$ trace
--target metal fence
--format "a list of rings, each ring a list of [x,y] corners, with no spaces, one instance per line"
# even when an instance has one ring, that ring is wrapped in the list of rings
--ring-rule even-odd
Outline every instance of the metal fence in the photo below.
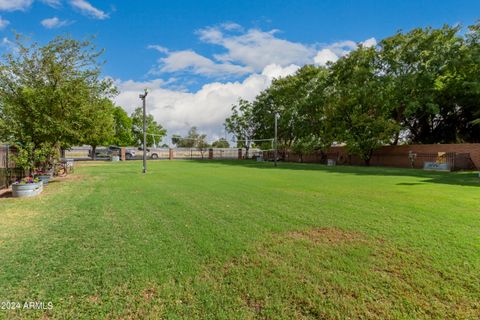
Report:
[[[194,148],[148,148],[147,158],[152,160],[179,159],[185,160],[204,159],[211,159],[215,160],[228,159],[239,159],[239,148],[206,148],[202,149]],[[77,146],[65,151],[65,157],[77,160],[92,160],[91,155],[91,147],[87,146]],[[126,147],[128,154],[128,150],[132,150],[136,153],[130,160],[140,160],[143,156],[143,152],[141,148],[133,147]],[[255,149],[249,148],[249,158],[252,158],[256,154],[260,153],[260,149]],[[96,160],[108,160],[109,156],[96,156]],[[246,149],[241,149],[241,155],[243,159],[246,154]],[[106,147],[97,147],[97,151],[106,149]]]

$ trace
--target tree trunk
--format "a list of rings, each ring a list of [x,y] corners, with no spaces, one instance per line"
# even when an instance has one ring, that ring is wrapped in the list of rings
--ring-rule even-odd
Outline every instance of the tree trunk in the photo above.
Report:
[[[395,138],[392,144],[394,146],[398,145],[400,133],[400,131],[398,131],[395,136]]]
[[[96,146],[94,145],[92,145],[92,160],[96,160]]]

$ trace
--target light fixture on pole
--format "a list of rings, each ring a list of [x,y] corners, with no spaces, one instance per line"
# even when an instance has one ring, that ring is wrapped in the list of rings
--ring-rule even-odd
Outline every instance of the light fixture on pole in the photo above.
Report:
[[[144,93],[145,94],[140,94],[139,96],[143,103],[143,173],[145,174],[147,170],[146,157],[147,150],[146,149],[146,142],[147,138],[146,129],[146,98],[148,94],[148,90],[146,89],[145,88]]]
[[[278,147],[277,130],[277,126],[278,119],[280,116],[278,112],[276,112],[274,116],[275,118],[275,136],[274,140],[275,144],[274,151],[274,166],[277,167],[277,151]]]

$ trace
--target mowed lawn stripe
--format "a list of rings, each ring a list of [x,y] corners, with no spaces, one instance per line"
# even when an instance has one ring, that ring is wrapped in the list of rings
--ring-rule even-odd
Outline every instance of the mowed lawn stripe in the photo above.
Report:
[[[304,287],[299,277],[279,276],[298,267],[293,260],[298,247],[301,264],[300,274],[308,279],[303,295],[313,294],[320,284],[329,285],[338,280],[346,288],[357,285],[363,277],[371,283],[365,292],[386,290],[381,283],[362,275],[374,263],[384,266],[392,261],[405,273],[410,263],[419,259],[426,263],[411,269],[413,282],[426,298],[439,290],[431,286],[438,280],[445,289],[440,298],[441,310],[447,310],[445,299],[450,295],[454,301],[463,295],[467,300],[464,314],[473,314],[471,302],[480,297],[478,277],[480,273],[480,180],[472,173],[428,173],[418,170],[383,168],[330,167],[308,164],[282,164],[276,169],[269,163],[222,161],[149,161],[149,172],[143,176],[140,161],[124,163],[98,163],[80,166],[72,178],[52,184],[45,195],[30,200],[4,199],[0,200],[0,212],[7,218],[0,221],[0,297],[4,300],[33,300],[53,301],[56,307],[48,313],[57,319],[69,315],[93,316],[168,315],[230,317],[233,311],[246,317],[276,317],[282,312],[295,316],[306,302],[292,303],[292,309],[279,310],[282,303],[289,303],[285,292]],[[340,307],[348,314],[355,309],[355,301],[342,298],[338,308],[325,305],[312,297],[308,303],[313,318],[322,307],[327,318],[341,317]],[[255,276],[266,271],[261,256],[268,257],[275,266],[284,265],[265,279],[275,290],[284,287],[280,296],[272,293],[272,300],[264,299],[269,285],[255,282]],[[333,247],[324,246],[323,234],[315,231],[313,242],[289,237],[289,232],[319,230],[336,237],[327,240]],[[389,304],[385,310],[398,318],[412,313],[415,308],[396,308]],[[337,236],[348,238],[350,233],[360,235],[361,241],[334,246]],[[244,297],[249,290],[257,294],[262,307]],[[40,314],[28,311],[8,315],[34,318]],[[29,219],[25,225],[17,222],[24,214]],[[340,276],[350,270],[353,278]],[[224,271],[232,264],[233,275]],[[377,309],[372,315],[386,316]],[[308,250],[312,250],[312,261],[308,261]],[[113,307],[116,303],[124,304],[122,308]],[[324,302],[331,303],[328,293]],[[370,307],[363,305],[362,314]]]

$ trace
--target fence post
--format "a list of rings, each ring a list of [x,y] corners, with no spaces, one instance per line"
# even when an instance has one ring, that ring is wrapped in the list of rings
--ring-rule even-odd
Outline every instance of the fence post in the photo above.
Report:
[[[10,182],[10,178],[9,161],[9,151],[10,147],[7,143],[6,148],[6,154],[5,177],[5,184],[8,189]]]
[[[238,150],[238,160],[241,160],[242,158],[242,150],[240,147]]]
[[[208,155],[208,159],[213,159],[213,149],[211,148],[207,151],[209,152]]]
[[[127,148],[123,147],[121,149],[121,159],[122,161],[126,161],[126,149]]]
[[[174,152],[172,148],[169,148],[169,160],[172,160],[174,157]]]

